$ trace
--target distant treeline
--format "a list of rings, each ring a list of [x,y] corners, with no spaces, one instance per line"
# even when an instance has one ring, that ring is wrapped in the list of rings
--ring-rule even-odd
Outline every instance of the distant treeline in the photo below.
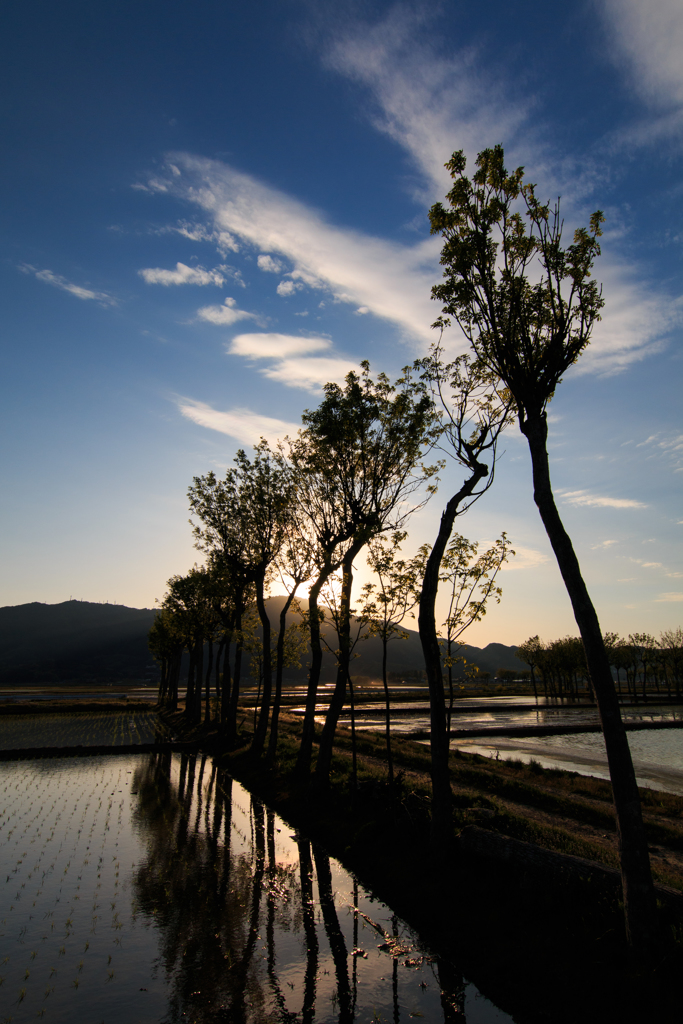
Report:
[[[634,633],[623,639],[616,633],[605,633],[604,641],[620,694],[627,693],[634,701],[647,699],[648,692],[654,691],[658,696],[680,699],[683,670],[683,628],[679,628],[660,632],[659,640],[647,633]],[[516,649],[517,656],[529,665],[532,685],[535,693],[541,689],[546,696],[578,696],[591,690],[583,643],[580,638],[569,636],[545,643],[536,634]]]

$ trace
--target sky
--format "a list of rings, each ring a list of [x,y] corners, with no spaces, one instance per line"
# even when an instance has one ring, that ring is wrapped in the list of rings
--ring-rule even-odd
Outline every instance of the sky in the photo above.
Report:
[[[2,6],[0,112],[3,142],[0,283],[2,294],[2,453],[0,606],[77,599],[151,608],[171,575],[186,572],[201,555],[193,549],[186,493],[194,475],[225,471],[238,449],[297,432],[303,410],[318,405],[325,381],[339,381],[364,358],[391,377],[429,350],[439,309],[429,293],[440,277],[440,239],[429,235],[428,208],[449,189],[445,161],[462,148],[471,169],[478,150],[502,143],[508,168],[522,166],[542,197],[561,197],[567,237],[599,208],[607,219],[595,276],[603,283],[605,310],[588,349],[558,389],[549,409],[551,476],[604,631],[658,633],[683,623],[683,428],[681,417],[683,306],[683,7],[678,0],[581,0],[568,6],[538,2],[316,3],[301,0],[100,2],[24,0]],[[466,635],[467,642],[516,644],[537,633],[547,640],[578,631],[533,500],[527,444],[514,427],[504,436],[494,486],[456,525],[461,534],[486,546],[505,529],[517,554],[502,573],[503,599]],[[434,537],[443,505],[462,479],[450,465],[434,498],[410,521],[406,555]],[[451,353],[467,348],[454,328],[446,339]]]

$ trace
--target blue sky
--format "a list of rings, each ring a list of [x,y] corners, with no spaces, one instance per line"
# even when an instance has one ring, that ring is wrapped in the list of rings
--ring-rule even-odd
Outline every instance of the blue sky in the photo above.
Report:
[[[297,429],[302,411],[320,401],[322,382],[340,379],[364,357],[391,376],[428,349],[438,309],[429,292],[439,277],[439,239],[429,237],[427,210],[449,186],[443,163],[459,147],[472,159],[483,147],[503,143],[509,167],[522,164],[543,195],[562,195],[568,232],[600,207],[608,218],[597,273],[607,305],[591,346],[560,387],[551,407],[551,466],[554,485],[605,630],[659,632],[683,621],[682,271],[683,11],[678,0],[595,0],[568,5],[487,0],[477,4],[306,3],[295,0],[88,3],[28,1],[4,7],[1,39],[4,215],[1,223],[3,482],[0,510],[3,543],[0,604],[81,599],[149,606],[164,593],[164,580],[194,563],[185,494],[193,475],[223,470],[238,448]],[[577,630],[533,502],[526,444],[514,429],[506,437],[494,487],[459,523],[460,532],[485,544],[506,529],[518,554],[503,575],[504,601],[467,635],[471,643],[516,643],[537,632],[547,639]],[[446,472],[439,495],[412,521],[410,546],[431,540],[454,473]],[[464,348],[453,330],[450,351]]]

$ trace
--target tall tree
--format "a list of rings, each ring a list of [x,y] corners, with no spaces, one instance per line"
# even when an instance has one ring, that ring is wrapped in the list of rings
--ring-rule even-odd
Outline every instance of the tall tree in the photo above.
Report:
[[[268,576],[275,558],[285,539],[285,523],[293,505],[294,485],[288,466],[271,451],[263,438],[255,448],[253,460],[249,460],[243,450],[238,451],[234,468],[229,468],[223,481],[219,481],[213,473],[195,478],[188,492],[191,510],[202,524],[193,526],[197,548],[219,555],[236,579],[241,578],[245,585],[253,585],[262,629],[263,649],[263,688],[260,713],[252,744],[254,755],[260,755],[264,746],[269,720],[272,690],[271,626],[265,603]]]
[[[532,462],[534,497],[557,560],[583,641],[589,672],[597,698],[611,776],[619,839],[627,936],[631,944],[642,948],[653,936],[656,924],[656,904],[639,797],[631,756],[599,622],[570,539],[562,523],[552,492],[547,449],[547,406],[564,374],[586,348],[603,304],[601,289],[590,274],[598,253],[603,213],[593,213],[588,228],[577,228],[571,245],[563,248],[559,201],[553,206],[538,201],[534,184],[525,184],[523,167],[507,174],[502,146],[480,152],[472,180],[465,175],[466,161],[462,151],[455,152],[446,166],[454,181],[445,206],[438,202],[430,211],[431,230],[445,238],[442,250],[443,281],[433,288],[433,297],[442,303],[443,312],[436,323],[442,327],[455,320],[469,340],[478,359],[512,396],[521,432],[527,439]]]
[[[440,856],[446,857],[453,838],[451,789],[449,767],[449,738],[447,734],[445,695],[435,610],[442,562],[457,516],[462,514],[489,489],[493,481],[498,438],[508,419],[509,407],[506,399],[498,396],[488,372],[464,355],[445,365],[441,358],[441,349],[437,344],[428,358],[414,363],[420,377],[412,383],[414,387],[430,394],[440,407],[442,418],[441,449],[463,473],[465,479],[447,502],[441,516],[437,534],[426,563],[419,605],[418,625],[429,689],[432,793],[431,812],[431,839],[433,851]]]
[[[329,774],[333,739],[346,688],[350,653],[349,640],[353,561],[371,538],[387,530],[399,528],[412,510],[405,502],[434,470],[420,464],[433,424],[433,405],[426,394],[417,394],[403,382],[393,386],[383,373],[373,380],[367,360],[361,363],[361,373],[349,372],[343,387],[333,383],[325,384],[325,397],[317,409],[303,413],[303,427],[289,451],[297,476],[299,502],[317,539],[319,572],[309,591],[312,658],[299,764],[300,772],[309,771],[317,688],[322,657],[317,606],[320,590],[333,571],[342,570],[340,650],[337,681],[323,731],[316,770],[318,785],[325,787]]]
[[[428,496],[423,493],[411,507],[407,501],[434,471],[421,463],[434,423],[433,405],[428,395],[416,392],[405,380],[394,386],[382,372],[373,379],[368,362],[363,361],[360,374],[349,372],[342,387],[331,382],[325,385],[325,397],[319,407],[303,415],[307,458],[317,473],[324,478],[326,498],[335,506],[335,519],[345,524],[346,538],[337,563],[342,571],[338,667],[336,684],[325,720],[316,767],[316,783],[322,789],[328,783],[336,725],[343,705],[349,675],[351,598],[354,559],[371,539],[385,531],[400,528],[414,508],[423,505]]]

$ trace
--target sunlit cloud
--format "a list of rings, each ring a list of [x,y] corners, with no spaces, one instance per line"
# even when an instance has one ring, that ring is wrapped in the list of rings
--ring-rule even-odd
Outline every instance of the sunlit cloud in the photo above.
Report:
[[[257,319],[256,314],[242,310],[237,307],[235,298],[227,297],[222,305],[211,305],[199,308],[196,315],[203,320],[219,326],[228,326],[244,319]]]
[[[260,254],[257,259],[257,264],[260,269],[265,272],[276,273],[281,273],[283,269],[283,265],[280,261],[275,259],[270,254]]]
[[[92,300],[104,305],[112,306],[116,304],[116,299],[107,293],[77,285],[48,269],[40,270],[28,264],[22,264],[18,267],[23,273],[32,274],[38,279],[85,301]]]
[[[219,267],[209,271],[200,266],[190,267],[178,261],[175,270],[167,270],[160,268],[149,268],[138,271],[139,275],[149,284],[159,284],[165,286],[184,285],[188,284],[201,286],[214,285],[221,287],[225,282],[224,267]]]
[[[202,208],[211,221],[211,230],[225,231],[262,251],[284,257],[295,267],[281,284],[280,294],[292,294],[302,286],[330,292],[335,300],[367,308],[371,313],[398,326],[404,336],[423,344],[433,339],[431,326],[437,311],[430,299],[431,286],[438,277],[439,239],[430,238],[411,246],[377,238],[332,225],[316,210],[222,163],[185,154],[175,154],[172,165],[181,170],[180,176],[170,174],[164,189]],[[154,178],[149,186],[152,191],[157,187]]]
[[[341,74],[367,87],[370,99],[369,109],[373,124],[404,148],[430,184],[417,198],[425,202],[441,199],[452,185],[444,164],[454,149],[464,149],[470,168],[478,151],[496,141],[505,145],[507,166],[525,165],[529,179],[540,182],[548,195],[562,194],[568,226],[586,222],[586,202],[606,173],[584,154],[578,162],[550,149],[532,116],[536,102],[530,97],[522,98],[508,81],[496,79],[475,49],[461,50],[444,56],[438,52],[429,29],[430,14],[398,4],[376,23],[357,22],[336,38],[327,50],[326,62]],[[681,322],[682,306],[642,278],[639,269],[620,260],[614,243],[605,239],[596,272],[603,284],[606,302],[601,323],[596,326],[592,342],[572,372],[617,372],[665,348],[667,334]],[[683,82],[683,46],[680,41],[683,10],[677,0],[655,0],[660,36],[666,55],[666,78]],[[617,10],[629,9],[643,25],[649,21],[651,9],[635,0],[605,0]],[[673,40],[666,40],[667,21],[677,22]]]
[[[283,297],[290,296],[303,289],[304,287],[302,282],[289,279],[278,282],[279,283],[276,290],[278,295]]]
[[[274,333],[253,333],[237,335],[230,343],[228,349],[228,353],[255,359],[283,359],[295,356],[302,356],[331,348],[331,341],[327,338],[315,336],[304,337]]]
[[[176,225],[168,225],[162,228],[156,229],[156,233],[163,234],[174,233],[193,241],[212,244],[216,247],[222,256],[226,256],[228,251],[239,252],[240,248],[236,240],[227,232],[209,231],[204,224],[180,220]]]
[[[618,541],[613,539],[609,539],[598,543],[591,545],[591,550],[598,550],[602,549],[604,550],[618,543]]]
[[[332,343],[329,338],[314,336],[305,337],[272,333],[239,334],[227,346],[228,354],[241,356],[254,360],[271,359],[272,365],[260,369],[261,375],[291,387],[298,387],[313,391],[320,391],[322,386],[329,382],[341,382],[351,370],[358,370],[358,363],[339,356],[315,356],[316,353],[331,349]]]
[[[659,597],[655,599],[658,602],[683,602],[683,592],[670,592],[659,595]]]
[[[398,4],[374,24],[358,22],[337,37],[327,50],[325,62],[344,76],[365,86],[373,99],[368,111],[374,125],[408,151],[429,184],[427,193],[431,199],[442,197],[449,188],[450,178],[444,166],[454,149],[463,149],[470,159],[492,140],[505,144],[511,142],[533,109],[533,101],[512,100],[509,84],[482,72],[477,53],[471,49],[462,49],[446,56],[441,56],[430,42],[420,43],[420,37],[430,36],[425,30],[425,13]]]
[[[683,321],[683,303],[660,294],[646,281],[640,279],[636,268],[600,256],[594,272],[602,284],[605,303],[601,321],[595,325],[592,341],[571,372],[575,374],[602,372],[606,373],[619,372],[632,364],[661,351],[667,344],[667,335]]]
[[[236,408],[225,411],[218,410],[205,403],[186,398],[179,398],[177,402],[179,410],[183,416],[200,426],[229,436],[244,444],[256,444],[262,436],[272,443],[288,435],[295,436],[300,425],[265,416],[244,408]]]
[[[507,572],[515,570],[521,570],[534,569],[548,562],[550,556],[540,551],[515,544],[514,547],[515,555],[502,565],[501,570]]]
[[[634,91],[659,111],[659,117],[649,117],[630,134],[641,137],[641,141],[653,141],[665,134],[682,133],[683,127],[683,8],[678,0],[648,0],[646,5],[639,0],[602,0],[602,7],[607,27],[613,43],[615,55],[628,69],[630,83]]]
[[[318,391],[323,384],[330,382],[342,382],[349,372],[358,370],[358,364],[350,360],[339,358],[290,358],[262,370],[263,375],[270,379],[278,381],[288,386],[304,388],[308,390]]]
[[[627,508],[637,508],[641,509],[649,506],[641,502],[630,499],[621,499],[595,495],[583,490],[575,491],[559,491],[557,496],[560,496],[564,503],[576,506],[595,507],[604,507],[624,509]]]

